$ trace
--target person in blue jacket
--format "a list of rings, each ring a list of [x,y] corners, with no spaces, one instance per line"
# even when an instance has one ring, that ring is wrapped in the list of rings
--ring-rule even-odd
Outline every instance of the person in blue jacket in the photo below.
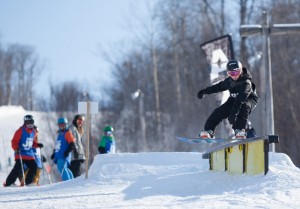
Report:
[[[75,147],[75,139],[70,130],[69,131],[68,121],[67,119],[62,117],[63,118],[59,118],[57,123],[59,128],[58,135],[56,142],[55,150],[54,155],[50,158],[53,158],[55,163],[57,164],[57,168],[61,175],[62,181],[73,179],[74,177],[70,169],[68,168],[70,164],[71,152]]]

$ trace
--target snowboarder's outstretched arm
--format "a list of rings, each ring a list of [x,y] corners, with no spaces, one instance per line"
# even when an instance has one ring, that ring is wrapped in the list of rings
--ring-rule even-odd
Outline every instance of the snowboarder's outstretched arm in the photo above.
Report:
[[[228,90],[230,86],[229,87],[230,83],[228,79],[230,78],[226,78],[224,81],[220,81],[219,83],[213,85],[199,91],[197,95],[198,98],[200,99],[204,98],[205,95],[210,94],[217,93],[223,91]]]

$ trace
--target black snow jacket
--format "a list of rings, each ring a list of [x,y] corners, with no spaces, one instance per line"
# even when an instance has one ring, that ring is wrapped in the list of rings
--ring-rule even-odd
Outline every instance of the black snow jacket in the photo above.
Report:
[[[229,100],[230,99],[234,99],[234,101],[231,113],[234,114],[238,114],[240,108],[245,102],[249,102],[251,104],[252,108],[252,109],[256,106],[258,99],[255,88],[255,84],[252,81],[252,76],[249,71],[245,68],[242,68],[242,73],[240,77],[237,81],[235,81],[230,77],[228,77],[224,80],[216,84],[206,88],[204,91],[205,94],[211,94],[223,91],[229,90],[230,94]]]

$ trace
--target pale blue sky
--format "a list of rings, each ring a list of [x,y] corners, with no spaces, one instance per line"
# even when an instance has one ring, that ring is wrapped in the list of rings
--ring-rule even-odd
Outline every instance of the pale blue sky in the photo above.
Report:
[[[0,0],[0,42],[3,45],[18,43],[35,47],[36,51],[40,58],[45,63],[44,71],[37,86],[39,92],[44,94],[48,87],[48,80],[50,79],[54,82],[58,82],[69,80],[79,81],[97,90],[100,84],[105,84],[111,78],[109,66],[100,55],[99,45],[110,50],[113,48],[117,51],[125,46],[124,42],[131,42],[135,36],[130,32],[130,26],[127,27],[128,19],[134,20],[130,15],[135,12],[139,15],[147,15],[147,3],[143,0],[40,0]]]

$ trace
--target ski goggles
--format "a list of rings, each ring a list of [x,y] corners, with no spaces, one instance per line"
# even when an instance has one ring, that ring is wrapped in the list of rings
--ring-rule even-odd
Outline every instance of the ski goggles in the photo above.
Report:
[[[110,135],[114,134],[111,132],[113,131],[106,131],[105,134]]]
[[[26,127],[29,129],[32,129],[34,127],[32,123],[26,123]]]
[[[239,69],[235,69],[237,70],[227,71],[227,74],[230,76],[236,77],[234,76],[239,76],[241,74],[241,70]]]
[[[67,126],[67,124],[63,123],[59,123],[58,126],[61,130],[61,128],[66,128]]]

